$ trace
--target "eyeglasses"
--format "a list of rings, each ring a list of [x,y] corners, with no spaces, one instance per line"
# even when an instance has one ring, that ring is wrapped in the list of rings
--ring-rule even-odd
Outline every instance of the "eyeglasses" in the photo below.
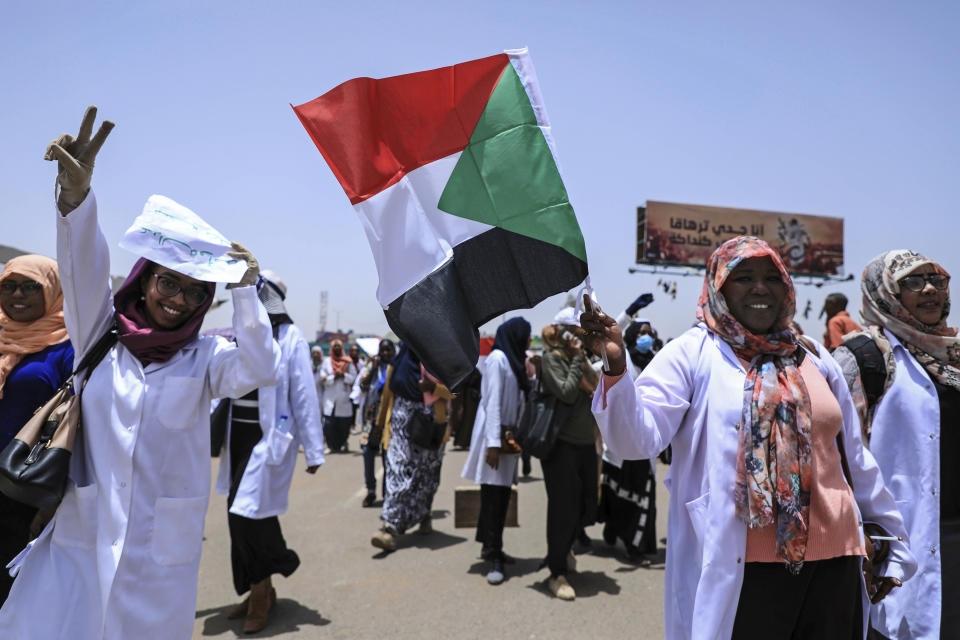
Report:
[[[32,295],[42,291],[43,285],[34,281],[26,281],[18,283],[9,281],[0,282],[0,292],[12,295],[19,289],[26,296]]]
[[[162,295],[168,297],[173,297],[182,291],[183,295],[184,301],[188,306],[197,307],[201,305],[208,300],[209,294],[207,290],[199,287],[190,287],[184,288],[176,281],[168,277],[156,273],[151,274],[157,278],[156,291]]]
[[[937,290],[946,290],[951,276],[943,274],[931,273],[933,274],[915,275],[909,275],[902,278],[899,281],[900,286],[914,292],[919,292],[929,283],[933,285]]]

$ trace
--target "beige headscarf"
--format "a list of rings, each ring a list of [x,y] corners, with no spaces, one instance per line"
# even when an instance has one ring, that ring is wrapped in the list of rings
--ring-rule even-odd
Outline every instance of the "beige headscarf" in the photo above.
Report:
[[[25,323],[13,321],[0,309],[0,389],[0,398],[3,398],[3,390],[7,377],[23,356],[38,352],[52,345],[60,343],[68,339],[63,313],[63,295],[56,261],[44,256],[36,255],[23,255],[12,259],[6,264],[0,276],[0,283],[14,275],[30,278],[42,285],[45,304],[45,314],[33,322]]]

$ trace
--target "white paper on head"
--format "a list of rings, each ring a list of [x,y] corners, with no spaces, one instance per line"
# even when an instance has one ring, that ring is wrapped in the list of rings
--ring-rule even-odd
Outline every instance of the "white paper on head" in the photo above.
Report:
[[[152,195],[147,201],[142,211],[120,241],[120,247],[175,271],[203,281],[233,283],[238,282],[246,271],[247,264],[226,255],[231,249],[230,241],[191,210],[162,195]]]

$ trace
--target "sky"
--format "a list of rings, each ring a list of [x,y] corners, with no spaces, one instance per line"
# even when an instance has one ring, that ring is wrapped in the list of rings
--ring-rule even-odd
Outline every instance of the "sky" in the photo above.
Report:
[[[287,310],[308,336],[318,328],[320,291],[329,292],[327,328],[381,334],[389,329],[375,297],[378,276],[362,228],[345,195],[289,106],[309,101],[351,77],[383,77],[444,66],[529,46],[553,127],[565,183],[585,237],[592,283],[603,308],[615,314],[642,292],[654,291],[656,301],[643,312],[668,338],[692,324],[703,276],[679,277],[675,300],[655,287],[662,274],[629,274],[636,252],[636,207],[653,200],[843,217],[846,273],[855,274],[854,282],[797,287],[798,311],[810,300],[815,313],[797,319],[809,335],[821,336],[824,322],[815,317],[827,292],[845,292],[854,318],[859,304],[859,276],[867,260],[888,249],[909,248],[926,254],[958,274],[955,188],[960,164],[960,50],[960,3],[874,1],[782,3],[758,2],[403,2],[50,2],[0,2],[0,86],[2,230],[0,243],[51,256],[55,254],[54,165],[41,159],[46,144],[62,132],[75,133],[88,103],[117,124],[97,159],[93,182],[115,274],[127,274],[136,257],[115,246],[151,194],[163,194],[192,209],[231,239],[243,243],[288,285]],[[506,313],[527,317],[537,333],[565,302],[563,293],[529,310]],[[229,304],[209,314],[204,327],[229,326]],[[499,318],[481,329],[491,335]]]

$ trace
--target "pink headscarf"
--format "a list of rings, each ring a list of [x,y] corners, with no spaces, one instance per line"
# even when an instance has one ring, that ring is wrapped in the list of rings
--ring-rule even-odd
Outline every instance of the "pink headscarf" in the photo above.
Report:
[[[151,270],[155,263],[141,257],[114,296],[115,316],[119,331],[119,341],[137,357],[144,366],[153,362],[165,362],[182,348],[194,340],[198,334],[205,314],[211,305],[215,291],[215,283],[205,282],[210,295],[205,303],[194,309],[193,314],[178,328],[169,330],[155,329],[149,326],[142,301],[143,293],[139,278]]]

